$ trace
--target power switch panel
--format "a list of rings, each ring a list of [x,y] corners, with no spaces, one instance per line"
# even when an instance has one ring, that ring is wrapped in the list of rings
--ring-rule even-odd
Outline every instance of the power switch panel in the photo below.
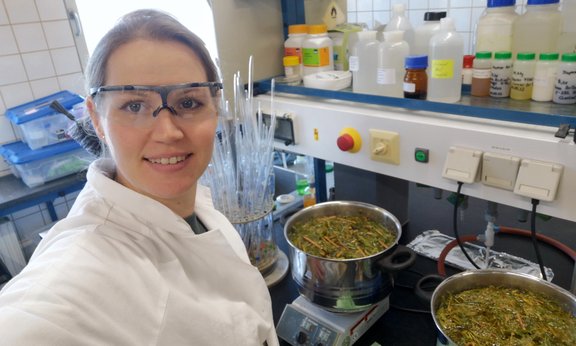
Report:
[[[559,164],[532,160],[524,159],[521,162],[518,175],[516,181],[514,192],[519,195],[544,201],[554,201],[558,187],[563,170],[563,166]]]
[[[483,153],[481,180],[483,184],[487,185],[512,191],[514,188],[520,164],[521,159],[517,157],[493,153]]]
[[[372,129],[369,130],[370,136],[370,145],[371,159],[374,160],[399,165],[400,161],[399,138],[399,134],[395,132]]]
[[[442,177],[464,183],[472,183],[479,180],[479,169],[482,156],[482,151],[457,147],[450,147],[446,159],[443,169]]]

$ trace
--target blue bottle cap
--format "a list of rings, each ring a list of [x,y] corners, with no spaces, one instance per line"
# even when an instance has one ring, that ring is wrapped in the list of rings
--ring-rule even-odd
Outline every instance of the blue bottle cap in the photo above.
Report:
[[[405,68],[410,69],[419,68],[423,69],[428,67],[428,56],[426,55],[419,55],[415,56],[407,56],[405,59]]]
[[[502,7],[515,6],[516,1],[514,0],[488,0],[487,3],[487,7],[489,8],[498,7]]]

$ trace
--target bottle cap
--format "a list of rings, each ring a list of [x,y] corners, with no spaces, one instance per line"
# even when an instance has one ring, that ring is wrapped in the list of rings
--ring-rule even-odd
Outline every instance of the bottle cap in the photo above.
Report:
[[[463,60],[463,68],[472,68],[473,66],[473,61],[475,58],[475,56],[473,55],[464,55]]]
[[[410,69],[424,69],[428,67],[428,56],[426,55],[418,55],[416,56],[407,56],[405,59],[405,68]]]
[[[513,54],[509,51],[499,51],[495,53],[495,59],[500,60],[502,60],[511,59],[512,55]]]
[[[299,57],[297,56],[284,56],[283,59],[283,65],[286,66],[296,66],[300,64]]]
[[[492,52],[486,51],[479,51],[481,52],[476,52],[475,57],[475,59],[491,59],[492,57]]]
[[[561,61],[564,62],[576,62],[576,53],[564,53],[562,56]]]
[[[447,13],[448,12],[443,11],[441,12],[425,12],[424,17],[424,21],[438,21],[441,19],[446,17]]]
[[[309,28],[308,33],[311,34],[319,34],[326,33],[327,31],[327,26],[324,24],[319,24],[315,25],[310,25]]]
[[[539,56],[539,60],[551,61],[558,60],[559,58],[559,53],[541,53]]]
[[[527,5],[531,6],[532,5],[540,5],[555,4],[560,2],[560,0],[528,0],[527,3]]]
[[[515,6],[516,1],[514,0],[488,0],[487,5],[488,8],[497,7],[502,7]]]
[[[297,24],[295,25],[289,25],[288,29],[288,33],[291,34],[307,34],[308,32],[308,25],[304,24]]]
[[[521,53],[517,53],[517,60],[534,60],[535,58],[535,53],[531,52],[519,52]]]
[[[297,179],[296,188],[297,192],[299,195],[303,195],[307,192],[305,190],[309,187],[309,183],[307,179],[299,179],[298,181]]]

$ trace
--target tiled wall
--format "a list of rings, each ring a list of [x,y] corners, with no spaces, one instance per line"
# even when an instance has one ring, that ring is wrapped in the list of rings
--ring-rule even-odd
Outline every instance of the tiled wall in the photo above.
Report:
[[[468,54],[472,53],[473,32],[478,19],[487,5],[487,0],[347,0],[347,4],[348,22],[355,23],[365,23],[370,29],[374,29],[380,25],[388,23],[391,17],[391,12],[392,4],[403,3],[406,5],[407,15],[413,27],[418,26],[423,24],[424,13],[430,11],[447,11],[447,16],[454,19],[457,31],[465,38],[465,53]],[[527,0],[516,0],[517,13],[522,13]]]

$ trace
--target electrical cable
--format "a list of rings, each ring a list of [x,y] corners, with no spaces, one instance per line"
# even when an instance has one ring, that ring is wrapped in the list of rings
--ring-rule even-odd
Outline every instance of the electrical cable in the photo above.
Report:
[[[480,268],[473,260],[465,249],[463,245],[463,243],[458,234],[457,219],[457,214],[458,206],[461,194],[461,189],[463,184],[462,182],[458,182],[458,187],[456,193],[456,199],[454,204],[453,223],[454,234],[457,242],[462,252],[468,260],[476,269],[480,269]]]
[[[444,277],[447,277],[445,265],[445,260],[449,252],[458,244],[458,240],[454,239],[447,244],[441,252],[438,259],[437,264],[437,268],[438,274]],[[477,236],[473,235],[465,235],[458,238],[463,242],[471,242],[477,240]]]
[[[535,199],[530,200],[532,204],[531,223],[531,236],[533,245],[536,255],[539,267],[540,267],[541,273],[543,280],[547,281],[547,275],[546,275],[542,257],[539,249],[538,242],[536,234],[536,229],[535,225],[536,221],[536,210],[538,203],[539,205],[539,200]]]

